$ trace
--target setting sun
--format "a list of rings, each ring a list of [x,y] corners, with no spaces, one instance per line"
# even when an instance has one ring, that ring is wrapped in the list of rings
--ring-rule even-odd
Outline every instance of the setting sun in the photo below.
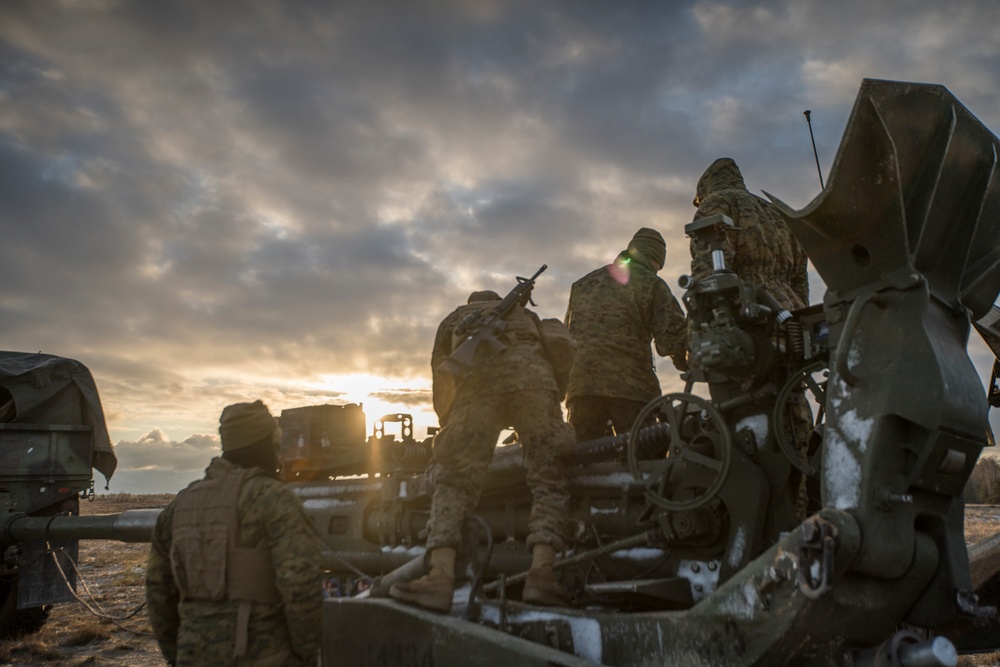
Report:
[[[372,435],[374,423],[384,415],[402,413],[410,414],[413,418],[414,428],[414,437],[419,440],[426,436],[426,428],[437,426],[437,417],[430,407],[430,383],[427,379],[417,378],[405,382],[393,381],[386,378],[365,374],[333,375],[322,375],[314,387],[318,391],[340,394],[339,398],[329,403],[340,404],[356,403],[361,405],[365,413],[368,435]]]

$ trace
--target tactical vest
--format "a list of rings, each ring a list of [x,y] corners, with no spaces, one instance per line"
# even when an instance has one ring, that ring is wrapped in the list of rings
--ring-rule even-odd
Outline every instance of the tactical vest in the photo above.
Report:
[[[228,600],[239,601],[234,658],[243,658],[246,654],[250,613],[253,603],[276,604],[282,601],[275,584],[275,575],[267,545],[254,548],[240,547],[240,534],[238,504],[241,489],[245,481],[264,472],[258,468],[244,469],[221,460],[212,465],[224,464],[226,472],[219,476],[211,476],[192,484],[178,494],[174,502],[170,556],[171,568],[181,601],[190,600],[219,602]]]

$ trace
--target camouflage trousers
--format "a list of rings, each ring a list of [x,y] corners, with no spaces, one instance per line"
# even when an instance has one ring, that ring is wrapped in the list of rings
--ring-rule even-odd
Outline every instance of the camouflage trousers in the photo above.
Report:
[[[557,457],[573,445],[572,429],[565,423],[555,392],[544,390],[525,390],[486,397],[453,407],[448,417],[447,425],[435,436],[431,472],[434,490],[428,530],[427,549],[460,546],[462,525],[478,503],[497,438],[504,428],[513,426],[522,442],[527,483],[533,495],[527,540],[528,548],[540,543],[552,545],[557,551],[565,548],[564,535],[569,499],[568,484]]]
[[[608,427],[609,420],[615,434],[629,432],[636,418],[645,406],[645,402],[621,398],[602,396],[585,395],[575,397],[568,401],[568,420],[574,429],[578,441],[582,442],[595,439],[612,434]]]

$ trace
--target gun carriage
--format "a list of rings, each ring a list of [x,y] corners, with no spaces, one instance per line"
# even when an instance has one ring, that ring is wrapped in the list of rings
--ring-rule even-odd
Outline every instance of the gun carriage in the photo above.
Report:
[[[982,636],[997,636],[995,599],[979,600],[983,578],[972,579],[964,540],[962,489],[989,436],[987,398],[966,350],[971,323],[995,338],[996,300],[1000,284],[1000,191],[996,169],[997,140],[944,87],[865,80],[825,190],[801,212],[777,203],[829,289],[821,305],[787,314],[761,286],[747,284],[718,261],[711,276],[681,281],[693,329],[687,391],[654,400],[636,422],[655,416],[657,426],[603,441],[581,443],[566,459],[572,491],[573,551],[558,564],[576,608],[540,611],[514,601],[528,555],[520,547],[530,503],[516,447],[498,448],[465,550],[471,573],[468,603],[453,610],[478,628],[378,599],[392,581],[420,574],[421,532],[429,503],[429,476],[386,471],[377,481],[338,480],[298,490],[317,509],[326,501],[328,539],[352,568],[377,565],[380,573],[366,597],[332,601],[327,608],[327,647],[357,664],[382,664],[397,655],[414,664],[447,664],[458,655],[520,664],[953,665],[955,649],[984,648]],[[794,405],[809,395],[817,418],[809,444],[795,434]],[[712,218],[689,224],[687,231],[710,242],[728,222]],[[389,638],[366,629],[387,623],[405,629]]]

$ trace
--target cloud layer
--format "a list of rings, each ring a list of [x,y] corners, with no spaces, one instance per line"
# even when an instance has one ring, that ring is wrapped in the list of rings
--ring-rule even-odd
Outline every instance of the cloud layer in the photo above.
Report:
[[[309,3],[69,0],[4,3],[0,10],[0,308],[0,336],[8,349],[41,350],[80,359],[92,367],[126,468],[191,465],[205,450],[191,433],[213,432],[223,404],[262,396],[274,409],[355,397],[354,377],[384,378],[371,390],[399,408],[428,411],[429,350],[438,321],[474,288],[508,289],[515,277],[549,264],[535,291],[541,315],[561,317],[573,279],[613,257],[638,226],[655,226],[669,238],[667,282],[687,270],[687,245],[680,228],[691,219],[693,186],[704,167],[722,154],[737,159],[753,191],[765,189],[793,205],[804,206],[819,190],[803,109],[811,108],[822,168],[828,171],[860,80],[869,77],[943,83],[993,130],[1000,130],[1000,6],[990,2],[797,3],[689,2],[668,3],[392,2]]]

